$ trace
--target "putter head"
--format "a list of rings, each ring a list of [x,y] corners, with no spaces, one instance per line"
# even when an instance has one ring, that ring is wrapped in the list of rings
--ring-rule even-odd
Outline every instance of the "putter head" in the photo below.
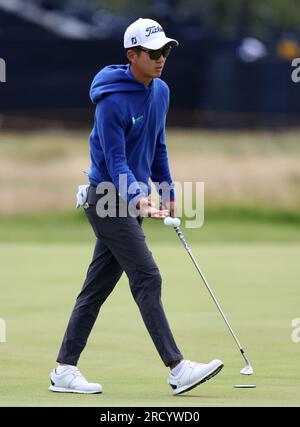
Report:
[[[254,371],[248,359],[244,350],[242,349],[241,348],[241,352],[244,359],[246,363],[246,365],[245,367],[241,369],[240,374],[245,375],[252,375]]]
[[[240,374],[245,375],[252,375],[254,371],[249,362],[247,362],[245,367],[241,369]]]

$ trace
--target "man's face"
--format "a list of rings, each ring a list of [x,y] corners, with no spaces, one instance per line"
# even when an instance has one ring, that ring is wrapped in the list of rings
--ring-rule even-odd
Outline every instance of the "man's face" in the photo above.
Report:
[[[146,78],[152,79],[161,76],[165,63],[167,58],[164,57],[162,52],[158,59],[151,59],[149,53],[140,49],[139,53],[138,53],[131,49],[129,56],[130,61],[135,71],[138,71],[138,73]]]

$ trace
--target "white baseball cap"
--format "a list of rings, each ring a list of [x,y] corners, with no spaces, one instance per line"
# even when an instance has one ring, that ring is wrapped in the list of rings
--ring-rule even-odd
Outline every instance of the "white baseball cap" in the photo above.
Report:
[[[126,30],[124,36],[124,48],[126,49],[137,46],[141,46],[153,50],[159,49],[165,45],[171,42],[175,47],[179,44],[177,40],[166,37],[165,33],[163,29],[159,23],[151,19],[146,19],[140,18],[132,23]]]

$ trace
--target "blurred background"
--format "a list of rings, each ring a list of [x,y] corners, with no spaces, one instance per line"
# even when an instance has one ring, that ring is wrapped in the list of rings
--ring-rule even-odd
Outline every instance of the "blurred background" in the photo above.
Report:
[[[89,98],[89,88],[94,75],[105,65],[126,62],[123,46],[123,34],[128,25],[141,16],[154,18],[162,24],[167,34],[179,40],[181,45],[171,54],[163,76],[172,91],[168,124],[169,152],[174,181],[205,181],[205,212],[211,211],[211,215],[227,215],[271,217],[297,222],[299,217],[300,197],[299,143],[300,85],[292,81],[292,60],[300,54],[300,0],[250,0],[142,0],[138,2],[131,0],[114,1],[96,0],[0,0],[0,57],[6,61],[6,82],[0,83],[0,185],[1,197],[0,212],[2,216],[29,212],[72,211],[74,203],[74,192],[78,184],[87,180],[81,172],[89,169],[88,136],[93,124],[94,107]]]
[[[87,95],[91,79],[99,69],[107,64],[125,62],[122,41],[124,31],[129,24],[141,16],[148,16],[159,21],[168,33],[180,41],[180,46],[170,58],[164,76],[172,90],[172,100],[168,125],[219,128],[254,128],[298,125],[300,85],[295,85],[291,80],[291,61],[300,54],[299,30],[300,26],[299,0],[259,0],[142,0],[138,2],[131,0],[114,1],[102,0],[0,0],[0,53],[7,63],[7,85],[1,85],[0,109],[2,127],[42,127],[51,122],[60,126],[90,126],[92,107]]]
[[[89,88],[94,75],[105,65],[126,63],[122,37],[127,26],[140,17],[153,18],[162,24],[167,34],[181,42],[169,57],[162,77],[171,89],[170,110],[167,123],[167,138],[171,169],[174,181],[203,181],[205,185],[205,221],[202,229],[185,229],[186,237],[218,295],[250,349],[249,356],[254,366],[259,366],[256,382],[261,378],[275,389],[282,382],[287,403],[299,404],[299,369],[292,365],[299,360],[299,346],[290,341],[291,319],[299,317],[300,197],[300,84],[292,81],[292,60],[300,56],[300,0],[0,0],[0,57],[6,61],[6,82],[0,82],[0,317],[7,320],[7,345],[3,346],[0,361],[8,360],[10,380],[1,396],[1,402],[48,403],[50,395],[39,392],[44,385],[46,369],[51,368],[60,339],[92,254],[94,237],[82,211],[74,209],[77,185],[88,183],[83,171],[89,169],[88,139],[93,123],[94,107],[89,100]],[[207,330],[205,351],[219,348],[214,338],[218,332],[221,343],[226,333],[209,300],[199,296],[198,279],[172,231],[156,221],[145,219],[144,226],[148,241],[165,277],[165,299],[178,337],[193,356],[192,342],[199,342],[199,320],[213,329]],[[127,286],[116,289],[115,303],[124,325],[132,321],[131,332],[145,340],[143,325],[136,323]],[[136,343],[129,334],[129,328],[114,324],[113,305],[102,320],[112,334],[104,338],[113,341],[111,349],[117,348],[121,327],[123,339],[133,348]],[[117,375],[116,386],[132,364],[131,353],[122,347],[122,362],[113,351],[100,356],[112,362]],[[252,394],[253,404],[281,403],[282,391],[278,389],[274,395],[262,385],[261,394]],[[97,369],[98,352],[104,331],[100,328],[89,348],[87,369]],[[150,344],[137,348],[145,361],[154,357]],[[120,398],[134,405],[143,394],[131,396],[127,387]],[[152,372],[147,382],[159,384],[162,372]],[[283,359],[291,363],[274,380]],[[231,344],[225,340],[228,359],[232,361]],[[30,371],[37,382],[29,383],[25,373]],[[17,383],[21,380],[31,392],[27,394]],[[236,396],[229,397],[229,404],[238,403]],[[267,360],[261,352],[266,348],[270,348]],[[222,351],[213,355],[222,358]]]

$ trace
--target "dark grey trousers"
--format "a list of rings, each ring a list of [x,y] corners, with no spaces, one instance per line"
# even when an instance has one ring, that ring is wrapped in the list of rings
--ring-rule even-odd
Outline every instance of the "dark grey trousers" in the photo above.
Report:
[[[97,317],[101,306],[113,290],[124,270],[128,277],[132,294],[139,308],[146,327],[161,358],[167,367],[172,362],[183,358],[175,342],[163,309],[161,298],[161,288],[162,280],[159,270],[145,241],[145,236],[141,227],[141,219],[129,216],[112,218],[111,217],[101,218],[97,215],[95,205],[84,210],[97,238],[93,258],[88,270],[86,279],[77,300],[69,321],[56,362],[73,365],[77,365],[81,353],[84,348]]]

